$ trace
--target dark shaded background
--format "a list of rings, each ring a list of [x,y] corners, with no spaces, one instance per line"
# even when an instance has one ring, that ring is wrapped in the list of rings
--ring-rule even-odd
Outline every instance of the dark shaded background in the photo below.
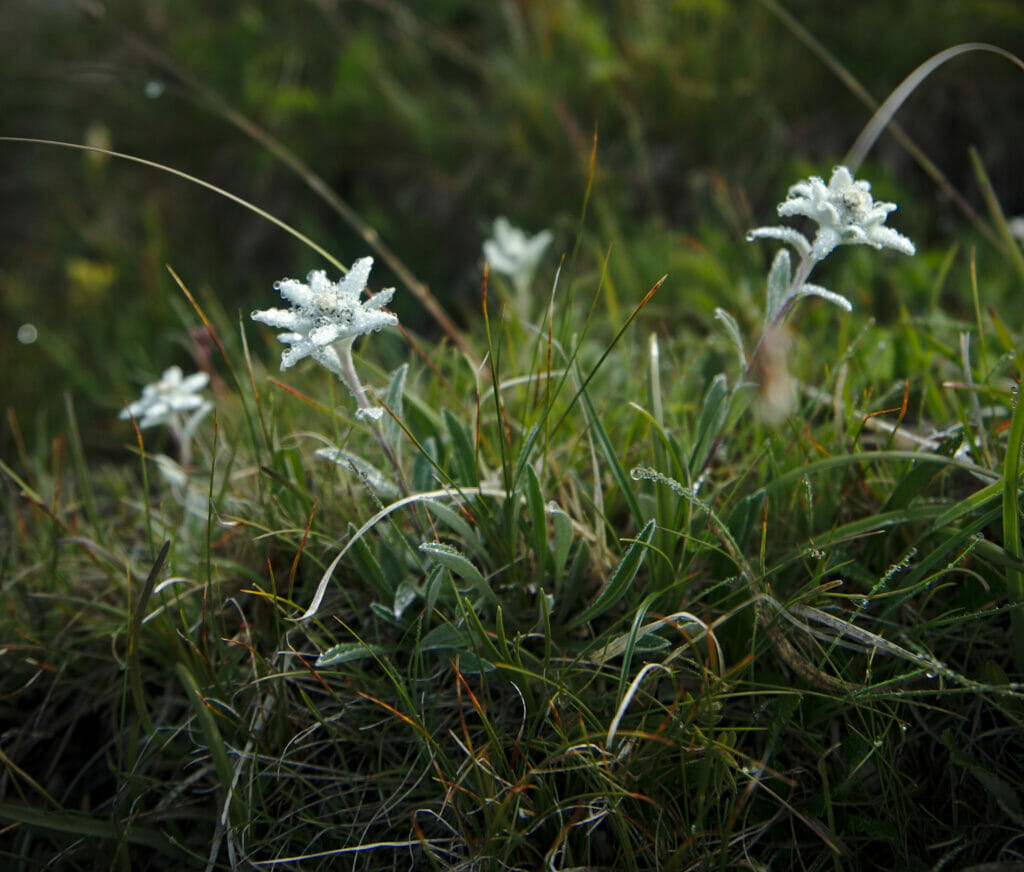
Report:
[[[788,184],[810,171],[827,175],[871,114],[767,4],[753,0],[610,2],[326,0],[208,2],[163,0],[77,4],[71,0],[5,0],[0,7],[0,133],[100,145],[176,167],[243,197],[302,230],[346,262],[368,252],[353,230],[272,155],[226,120],[219,99],[286,144],[359,213],[461,322],[471,319],[478,306],[481,242],[498,213],[529,230],[554,229],[560,248],[571,246],[584,194],[593,132],[598,131],[597,167],[588,232],[601,249],[611,240],[630,255],[611,262],[628,284],[638,264],[695,284],[681,255],[686,238],[709,233],[740,244],[744,227],[769,221]],[[169,263],[200,298],[229,316],[273,303],[272,281],[325,266],[317,255],[253,213],[180,179],[128,163],[50,146],[0,143],[0,360],[5,372],[0,398],[29,444],[63,408],[66,389],[86,422],[106,422],[140,384],[174,362],[190,365],[185,326],[196,321],[164,268]],[[881,0],[844,4],[789,0],[786,9],[879,100],[926,57],[959,41],[986,40],[1020,54],[1024,48],[1024,11],[1019,3],[976,0],[912,0],[895,5]],[[898,119],[971,202],[980,203],[966,148],[977,145],[1009,213],[1024,212],[1020,144],[1024,128],[1024,73],[992,55],[969,55],[935,74],[910,100]],[[884,135],[869,160],[870,178],[901,203],[900,225],[913,227],[921,247],[966,227],[965,219],[890,137]],[[406,325],[429,334],[437,329],[401,287],[395,305]],[[38,342],[21,346],[14,335],[24,322],[38,327]],[[375,288],[396,280],[378,264]],[[9,447],[10,414],[1,441]]]

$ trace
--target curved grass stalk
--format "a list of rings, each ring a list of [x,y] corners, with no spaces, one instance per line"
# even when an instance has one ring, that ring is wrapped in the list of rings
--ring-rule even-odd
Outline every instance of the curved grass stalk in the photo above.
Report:
[[[879,107],[847,153],[843,163],[853,169],[858,167],[895,114],[910,95],[930,74],[948,61],[968,52],[977,51],[990,52],[1000,56],[1024,70],[1024,61],[1009,51],[988,43],[970,42],[953,46],[935,54],[917,67],[899,84]],[[922,165],[935,178],[930,161]],[[920,155],[912,152],[916,159],[920,160]],[[941,182],[945,177],[935,179]]]
[[[336,194],[323,179],[282,142],[236,109],[215,91],[191,74],[168,55],[135,34],[113,25],[107,16],[97,14],[94,8],[82,0],[83,11],[113,30],[133,48],[182,83],[215,113],[265,149],[301,179],[309,189],[335,211],[389,267],[476,369],[481,361],[464,334],[444,310],[425,284],[419,281],[399,257],[381,239],[376,230],[368,225],[357,212]]]
[[[340,561],[352,546],[380,521],[399,509],[412,504],[438,499],[451,498],[467,499],[470,495],[476,495],[504,499],[510,496],[504,488],[498,488],[481,486],[465,493],[446,489],[424,492],[407,496],[381,509],[361,526],[328,566],[320,580],[312,601],[304,614],[295,620],[300,622],[316,616],[326,592],[327,586]]]
[[[15,142],[40,145],[46,145],[97,153],[132,162],[173,175],[207,189],[249,210],[279,227],[320,255],[343,273],[348,273],[347,267],[327,251],[308,237],[292,226],[252,203],[218,186],[178,169],[140,157],[99,147],[55,140],[26,137],[0,136],[0,142]]]

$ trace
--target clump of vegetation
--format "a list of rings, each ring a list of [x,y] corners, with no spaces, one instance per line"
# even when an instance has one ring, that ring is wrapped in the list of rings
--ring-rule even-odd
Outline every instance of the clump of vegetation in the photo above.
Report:
[[[172,269],[182,344],[198,371],[161,361],[138,399],[107,415],[131,450],[105,457],[82,437],[72,392],[44,452],[24,440],[16,411],[8,413],[10,456],[0,460],[4,492],[0,849],[12,868],[450,869],[957,868],[1014,861],[1024,820],[1024,566],[1020,538],[1020,468],[1024,415],[1015,399],[1023,361],[1007,318],[1006,272],[1024,282],[1024,261],[979,159],[976,176],[989,192],[988,247],[1002,258],[989,275],[954,247],[917,246],[887,222],[896,205],[874,197],[857,164],[872,142],[862,139],[827,181],[813,172],[790,188],[778,215],[812,222],[813,239],[793,225],[756,227],[746,238],[785,243],[769,263],[721,225],[690,261],[707,283],[691,291],[647,265],[677,239],[667,234],[608,252],[593,241],[625,222],[592,188],[601,170],[600,135],[590,153],[578,217],[531,235],[499,217],[473,265],[480,314],[460,324],[357,215],[270,134],[250,131],[351,221],[400,289],[370,290],[372,258],[331,255],[278,216],[271,218],[343,274],[335,282],[321,269],[273,285],[288,305],[232,317],[209,289],[195,290]],[[917,71],[880,111],[874,135],[913,88],[957,49]],[[117,345],[117,372],[146,371],[153,348]],[[408,329],[403,311],[414,300],[435,317],[432,337]],[[808,280],[838,246],[858,246],[829,261],[829,289]],[[873,295],[895,295],[892,317],[872,320]],[[947,285],[972,304],[952,314],[941,303]],[[273,338],[261,324],[284,332],[279,376]]]

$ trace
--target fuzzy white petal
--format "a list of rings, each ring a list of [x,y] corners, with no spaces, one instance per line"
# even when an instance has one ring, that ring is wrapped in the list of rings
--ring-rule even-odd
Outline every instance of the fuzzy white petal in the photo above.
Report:
[[[272,309],[252,312],[253,320],[288,331],[277,338],[291,347],[282,353],[282,369],[287,369],[306,357],[310,357],[336,374],[341,374],[340,358],[330,346],[335,342],[352,342],[356,337],[398,324],[397,316],[383,310],[394,294],[394,289],[388,289],[364,302],[362,298],[373,264],[373,258],[365,257],[356,261],[341,281],[332,283],[324,270],[310,271],[305,284],[293,279],[280,280],[275,286],[293,305],[291,309]]]

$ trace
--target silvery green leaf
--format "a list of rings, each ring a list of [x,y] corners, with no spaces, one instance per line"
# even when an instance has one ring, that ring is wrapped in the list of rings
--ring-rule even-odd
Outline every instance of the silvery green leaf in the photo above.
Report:
[[[424,500],[422,504],[429,512],[436,523],[443,524],[449,528],[462,545],[481,558],[486,559],[488,555],[486,546],[480,534],[466,519],[462,512],[435,500]]]
[[[382,498],[389,499],[396,497],[400,491],[395,483],[377,468],[362,458],[349,452],[335,448],[322,448],[315,451],[315,455],[348,469],[354,468],[361,480]]]
[[[768,279],[765,323],[769,324],[780,310],[790,291],[791,281],[791,260],[787,249],[781,249],[777,254],[773,262]]]
[[[367,420],[373,422],[379,422],[384,415],[384,408],[380,406],[358,408],[355,415],[358,420]]]
[[[414,581],[410,579],[406,579],[400,583],[396,591],[393,606],[393,613],[395,618],[401,618],[405,610],[415,601],[419,594],[418,587]]]
[[[693,438],[694,446],[690,461],[692,469],[697,470],[701,469],[716,439],[728,416],[730,395],[727,378],[724,373],[718,373],[711,381],[704,397]]]
[[[725,330],[738,352],[739,360],[739,364],[741,368],[746,367],[746,357],[742,338],[739,327],[736,321],[730,313],[722,308],[719,307],[714,310],[714,317],[722,323]]]
[[[186,487],[188,480],[187,474],[181,465],[168,456],[161,453],[152,456],[161,475],[167,483],[173,487],[182,488]]]
[[[572,521],[568,514],[555,502],[548,502],[547,510],[552,523],[554,542],[554,576],[556,580],[556,585],[560,586],[563,579],[563,574],[573,538]]]
[[[319,655],[314,665],[318,669],[327,668],[341,663],[381,656],[383,652],[380,648],[360,642],[350,642],[333,646]]]
[[[496,595],[477,567],[473,564],[462,554],[453,547],[441,542],[425,542],[418,547],[421,552],[429,555],[438,563],[444,566],[455,575],[467,581],[483,599],[496,606],[500,604]]]
[[[793,228],[781,226],[771,226],[753,229],[746,234],[747,241],[753,241],[760,238],[769,238],[781,241],[790,245],[795,249],[802,259],[806,259],[811,254],[811,244],[803,234]]]
[[[848,312],[852,310],[852,304],[846,297],[814,284],[806,283],[798,289],[797,294],[801,296],[818,296],[838,306]]]
[[[385,401],[392,414],[387,416],[382,423],[382,427],[385,437],[391,445],[397,446],[402,432],[397,420],[402,420],[403,410],[403,398],[408,370],[408,363],[401,365],[391,376],[386,394]]]

